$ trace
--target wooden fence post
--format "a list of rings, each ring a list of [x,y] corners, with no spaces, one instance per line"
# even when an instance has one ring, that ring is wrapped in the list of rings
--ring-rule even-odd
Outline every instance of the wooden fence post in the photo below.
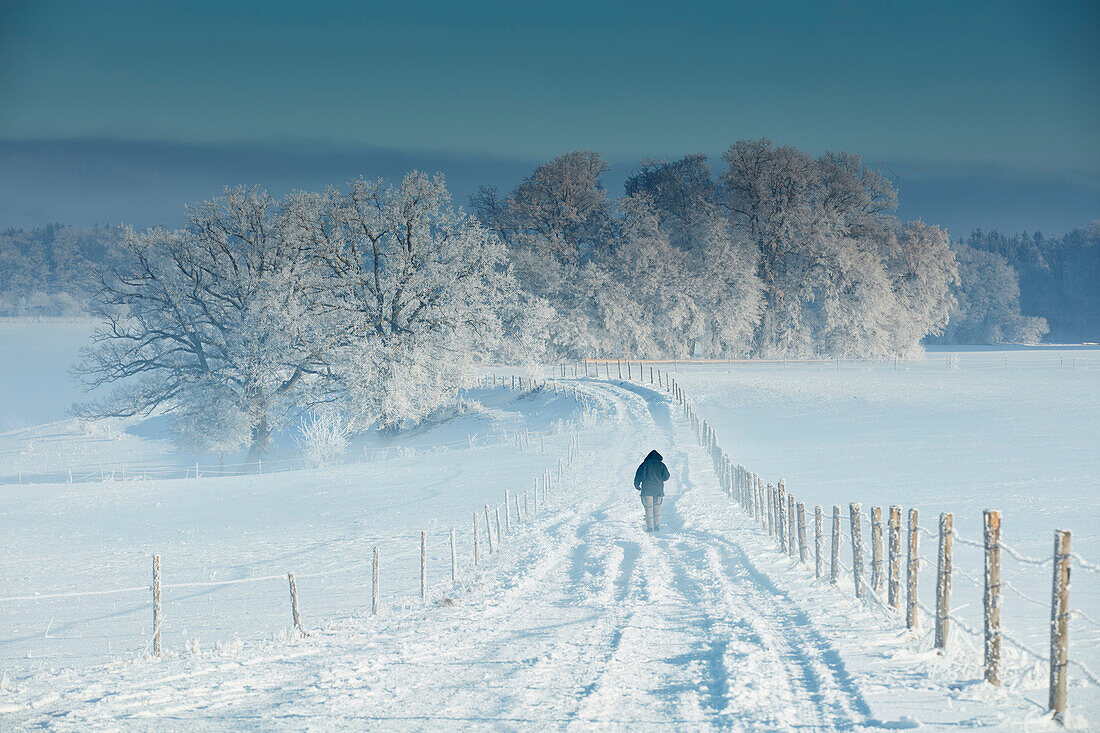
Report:
[[[771,483],[767,484],[766,495],[767,525],[767,531],[770,536],[775,536],[774,511],[775,502],[774,495],[774,488]]]
[[[766,495],[764,485],[760,478],[755,474],[751,474],[751,478],[757,498],[761,525],[763,529],[768,529],[767,511],[766,500]]]
[[[524,505],[523,503],[525,521],[530,521],[530,513],[529,508],[528,493],[526,489],[524,492]]]
[[[153,555],[153,655],[160,657],[162,648],[161,641],[162,612],[161,603],[161,586],[160,555]]]
[[[518,494],[512,496],[513,497],[515,508],[515,513],[517,518],[517,522],[521,523],[526,521],[520,511],[519,496]]]
[[[999,511],[986,509],[983,513],[985,561],[984,594],[984,646],[985,680],[995,686],[1000,686],[1001,646],[1001,625],[1000,621],[1001,589],[1000,546],[1001,515]]]
[[[785,483],[785,479],[781,478],[778,483],[778,487],[780,491],[779,506],[780,519],[783,532],[783,540],[786,545],[793,528],[790,526],[788,512],[788,496]]]
[[[939,525],[939,543],[936,590],[935,648],[942,650],[946,648],[949,626],[950,598],[952,567],[953,533],[953,515],[949,513],[941,513]]]
[[[787,519],[788,541],[788,554],[793,558],[796,554],[797,549],[796,524],[797,526],[796,511],[796,501],[794,495],[788,494]]]
[[[830,584],[836,585],[838,581],[839,571],[839,560],[840,526],[841,522],[840,515],[840,508],[837,504],[833,506],[832,525],[831,558],[830,571]]]
[[[893,505],[889,508],[888,531],[888,579],[887,584],[888,604],[891,608],[900,609],[900,571],[901,531],[900,527],[901,515],[901,506]]]
[[[1055,530],[1052,592],[1049,706],[1055,721],[1064,724],[1067,704],[1068,624],[1070,612],[1068,601],[1070,578],[1070,557],[1071,534],[1069,530]]]
[[[379,551],[379,547],[375,546],[373,550],[372,590],[372,614],[378,614],[379,610],[379,564],[380,558]]]
[[[505,508],[505,530],[509,535],[511,532],[510,506],[509,503],[509,490],[505,488],[504,510]]]
[[[883,563],[883,532],[881,507],[875,506],[872,510],[872,581],[871,586],[876,593],[880,593],[884,584]]]
[[[420,596],[423,601],[427,596],[427,531],[421,531],[420,556]]]
[[[823,523],[823,514],[821,505],[815,506],[815,578],[820,579],[823,569],[822,545]]]
[[[850,503],[850,525],[852,544],[853,563],[852,567],[856,598],[860,598],[864,595],[863,578],[863,551],[860,516],[861,503]]]
[[[457,558],[456,535],[456,530],[452,527],[450,531],[451,562],[452,568],[452,584],[457,583]]]
[[[473,542],[474,564],[475,571],[478,568],[480,559],[478,513],[475,511],[473,515]]]
[[[919,541],[918,510],[910,508],[909,517],[909,527],[907,569],[906,627],[915,631],[918,627],[918,614],[917,581],[919,565]]]
[[[292,613],[294,626],[301,635],[305,633],[302,627],[299,608],[295,579],[293,572],[289,572],[288,575],[289,586],[292,604]]]
[[[806,563],[808,550],[807,545],[806,519],[805,514],[805,506],[803,502],[797,502],[798,541],[800,562]]]
[[[488,543],[488,550],[490,554],[494,552],[494,547],[492,533],[492,528],[491,517],[488,504],[484,505],[484,510]]]
[[[500,511],[499,507],[494,509],[494,513],[496,522],[496,538],[498,547],[502,545],[502,529],[501,524]]]
[[[784,480],[781,479],[777,488],[776,495],[776,521],[778,532],[777,534],[780,546],[784,551],[786,548],[786,536],[784,527],[786,511],[786,496]]]

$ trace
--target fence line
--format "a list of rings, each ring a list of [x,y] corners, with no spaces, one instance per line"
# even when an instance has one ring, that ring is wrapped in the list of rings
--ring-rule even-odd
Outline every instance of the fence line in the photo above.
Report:
[[[371,614],[382,613],[379,588],[381,557],[380,548],[375,546],[371,560],[347,564],[330,570],[301,574],[291,572],[235,579],[168,583],[161,581],[160,556],[155,557],[153,583],[149,585],[110,589],[10,596],[0,598],[0,602],[34,601],[91,596],[152,592],[154,618],[152,636],[143,646],[144,653],[162,654],[161,633],[170,614],[171,599],[162,599],[162,591],[189,588],[212,588],[260,582],[287,582],[290,588],[293,628],[300,634],[309,635],[302,618],[305,606],[300,604],[297,581],[332,576],[372,567],[372,597],[370,603]],[[495,539],[491,552],[499,552],[511,537],[528,528],[533,528],[535,518],[549,507],[560,483],[564,481],[579,453],[579,438],[574,425],[564,452],[540,473],[535,482],[535,505],[527,505],[527,492],[524,490],[524,508],[520,510],[518,491],[512,494],[516,502],[516,521],[513,526],[508,519],[502,528],[499,519],[501,510],[508,511],[508,492],[500,504],[485,506],[487,520],[491,510],[497,518],[495,538],[492,525],[485,527],[491,542]],[[428,583],[429,557],[427,552],[428,532],[422,531],[418,542],[420,550],[419,581],[419,598],[423,601],[433,600],[443,590],[464,587],[482,574],[476,535],[473,544],[474,557],[469,567],[461,572],[455,544],[455,529],[450,528],[452,560],[448,582]],[[398,596],[397,603],[407,605],[408,596]],[[477,516],[476,512],[474,527],[477,532]],[[170,574],[172,569],[164,568]]]
[[[1000,643],[1002,639],[1051,668],[1049,713],[1054,721],[1064,723],[1067,704],[1066,668],[1073,665],[1091,682],[1100,686],[1100,682],[1086,664],[1069,658],[1068,621],[1073,615],[1096,620],[1068,606],[1070,561],[1090,572],[1100,572],[1099,566],[1070,551],[1070,532],[1057,530],[1054,556],[1046,559],[1026,557],[1000,539],[1000,512],[985,511],[986,542],[977,542],[958,535],[951,513],[940,515],[938,534],[916,523],[916,511],[911,509],[909,561],[910,586],[907,625],[912,631],[920,627],[913,614],[919,609],[935,622],[936,647],[942,654],[947,648],[952,627],[961,632],[972,652],[984,655],[985,679],[993,685],[1000,685]],[[666,389],[694,430],[700,446],[710,455],[720,488],[777,540],[777,550],[800,564],[807,564],[805,551],[794,552],[793,527],[794,495],[786,496],[782,479],[777,490],[769,484],[765,497],[760,478],[743,466],[734,463],[720,446],[714,429],[696,413],[675,378],[669,378]],[[882,578],[881,507],[874,507],[869,517],[856,502],[850,505],[850,534],[839,527],[839,507],[834,505],[833,550],[830,584],[835,586],[838,566],[851,574],[855,595],[882,608],[889,618],[897,618],[898,608],[889,600],[882,599],[876,586]],[[1000,626],[1000,588],[1002,584],[1027,600],[1051,609],[1051,654],[1041,654],[1008,633]],[[1036,566],[1055,565],[1051,606],[1034,599],[1001,578],[1000,553],[1002,549],[1016,561]],[[921,533],[937,541],[936,611],[926,608],[915,594],[916,567],[934,565],[916,552],[916,539]],[[973,628],[956,613],[967,606],[950,607],[951,578],[957,574],[983,592],[985,631]],[[952,550],[955,542],[983,550],[986,566],[982,580],[953,563]],[[861,518],[868,520],[873,532],[873,571],[871,584],[864,579]],[[838,560],[837,550],[845,533],[851,541],[853,564],[850,569]],[[894,565],[898,549],[892,539],[890,564]],[[820,582],[821,571],[815,567],[815,578]],[[815,563],[819,565],[820,550],[815,555]],[[981,641],[971,645],[968,636]],[[814,542],[820,546],[820,531]],[[800,532],[799,543],[806,544]]]

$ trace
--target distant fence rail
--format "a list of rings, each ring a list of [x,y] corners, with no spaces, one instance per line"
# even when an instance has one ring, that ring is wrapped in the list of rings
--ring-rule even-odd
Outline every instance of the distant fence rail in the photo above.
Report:
[[[415,587],[409,582],[396,582],[394,573],[403,569],[386,571],[386,557],[380,544],[373,545],[369,560],[340,564],[337,568],[297,574],[293,571],[222,580],[164,581],[172,572],[172,567],[162,566],[161,554],[152,555],[152,584],[114,588],[102,588],[44,593],[27,593],[0,597],[0,604],[11,606],[22,603],[104,596],[137,596],[149,594],[152,625],[142,647],[132,651],[159,656],[164,649],[162,633],[172,622],[172,605],[165,599],[164,591],[185,589],[198,590],[253,584],[288,583],[290,598],[289,619],[296,634],[311,635],[308,627],[309,597],[300,603],[297,583],[301,580],[323,578],[351,573],[370,574],[370,614],[383,613],[388,604],[407,603],[416,597],[422,602],[446,602],[446,594],[477,577],[488,556],[497,552],[546,510],[570,475],[570,469],[579,449],[578,434],[572,429],[565,452],[535,477],[531,489],[505,489],[501,503],[483,505],[472,512],[471,531],[459,533],[455,525],[442,538],[449,546],[449,561],[442,568],[429,566],[428,541],[439,541],[440,535],[422,529],[416,537],[387,543],[392,550],[397,542],[418,545],[419,563],[416,571],[419,594],[384,592],[385,587]],[[446,579],[429,582],[429,571]],[[95,623],[99,616],[86,622]],[[187,624],[186,617],[178,623]]]

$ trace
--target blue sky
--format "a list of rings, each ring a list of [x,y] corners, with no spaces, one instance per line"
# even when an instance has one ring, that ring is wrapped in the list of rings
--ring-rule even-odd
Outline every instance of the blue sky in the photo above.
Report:
[[[150,211],[176,212],[184,200],[211,195],[224,183],[260,183],[274,188],[340,181],[357,173],[394,176],[405,164],[442,168],[463,196],[480,179],[508,187],[534,163],[576,148],[599,150],[615,163],[619,181],[639,158],[701,152],[717,155],[736,139],[764,136],[818,153],[846,149],[902,173],[902,213],[959,228],[970,226],[1063,230],[1100,216],[1100,13],[1093,2],[1044,2],[475,3],[247,2],[0,2],[0,193],[16,196],[0,204],[0,224],[33,224],[37,218],[76,220],[103,209],[97,220],[148,222]]]

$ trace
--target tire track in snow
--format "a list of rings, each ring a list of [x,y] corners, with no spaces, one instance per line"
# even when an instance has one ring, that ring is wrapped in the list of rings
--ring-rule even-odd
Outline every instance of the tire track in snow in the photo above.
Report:
[[[730,599],[731,612],[742,615],[737,624],[768,657],[788,670],[786,680],[798,683],[792,686],[789,705],[800,710],[798,722],[814,721],[817,726],[848,727],[866,724],[871,717],[871,711],[835,648],[816,630],[804,610],[755,567],[741,545],[719,534],[682,527],[684,541],[704,550],[710,573]],[[704,451],[693,446],[690,450],[698,455],[706,473],[713,473]],[[688,468],[691,460],[683,454],[681,482],[691,484]],[[708,477],[716,487],[718,479]]]

